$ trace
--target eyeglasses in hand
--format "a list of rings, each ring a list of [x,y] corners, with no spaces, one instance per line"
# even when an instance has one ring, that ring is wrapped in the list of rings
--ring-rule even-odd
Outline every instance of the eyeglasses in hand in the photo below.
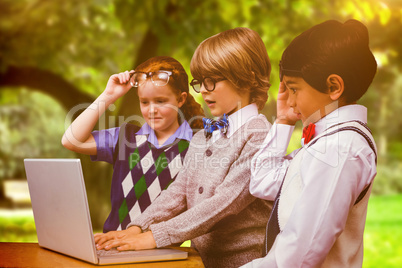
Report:
[[[151,78],[152,83],[156,86],[165,86],[169,81],[170,76],[172,76],[172,72],[171,71],[159,70],[160,71],[145,73],[147,72],[137,72],[137,71],[133,73],[130,79],[130,83],[132,87],[138,87],[144,84],[148,78]]]

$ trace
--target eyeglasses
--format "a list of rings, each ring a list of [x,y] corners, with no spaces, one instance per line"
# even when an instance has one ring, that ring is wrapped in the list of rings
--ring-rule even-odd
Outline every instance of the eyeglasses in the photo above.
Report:
[[[280,61],[279,66],[279,70],[280,82],[282,82],[283,78],[283,77],[285,74],[289,76],[303,77],[303,75],[302,71],[298,70],[296,70],[284,69],[282,65],[282,61]]]
[[[192,80],[190,83],[195,92],[200,93],[201,88],[202,84],[203,84],[206,90],[210,92],[212,92],[215,88],[216,83],[224,80],[228,80],[225,78],[219,79],[215,79],[207,77],[206,76],[203,80],[193,79]]]
[[[173,73],[171,71],[159,70],[160,71],[145,73],[147,72],[134,72],[131,77],[130,79],[130,83],[132,87],[138,87],[144,84],[149,77],[151,78],[152,83],[156,86],[165,86],[169,81],[170,75],[171,77]]]

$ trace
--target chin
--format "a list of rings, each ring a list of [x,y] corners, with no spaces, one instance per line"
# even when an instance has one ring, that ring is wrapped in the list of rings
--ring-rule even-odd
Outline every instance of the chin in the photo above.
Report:
[[[213,110],[210,111],[213,116],[216,117],[222,116],[224,113],[219,111],[211,111]]]

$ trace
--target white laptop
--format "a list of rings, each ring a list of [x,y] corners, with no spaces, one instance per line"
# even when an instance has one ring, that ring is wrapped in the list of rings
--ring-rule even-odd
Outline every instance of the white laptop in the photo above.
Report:
[[[116,250],[110,251],[103,255],[98,254],[95,246],[92,227],[80,159],[25,159],[24,162],[33,211],[39,246],[98,265],[122,263],[148,262],[185,259],[188,257],[188,253],[177,249],[156,249],[136,251],[126,251],[120,252]]]

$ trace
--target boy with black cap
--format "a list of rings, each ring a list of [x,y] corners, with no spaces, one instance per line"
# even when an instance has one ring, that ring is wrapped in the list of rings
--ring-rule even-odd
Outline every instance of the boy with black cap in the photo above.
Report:
[[[342,23],[331,20],[314,26],[294,39],[284,52],[280,64],[280,72],[281,86],[278,94],[277,119],[264,142],[266,146],[253,157],[252,177],[249,191],[256,197],[275,201],[267,228],[265,247],[263,257],[245,265],[245,267],[361,267],[363,259],[363,236],[368,202],[373,180],[376,174],[376,150],[375,143],[367,126],[367,108],[355,103],[367,90],[375,75],[377,66],[369,45],[367,28],[355,19]],[[301,119],[304,126],[302,143],[303,147],[286,156],[286,151],[295,123]]]

